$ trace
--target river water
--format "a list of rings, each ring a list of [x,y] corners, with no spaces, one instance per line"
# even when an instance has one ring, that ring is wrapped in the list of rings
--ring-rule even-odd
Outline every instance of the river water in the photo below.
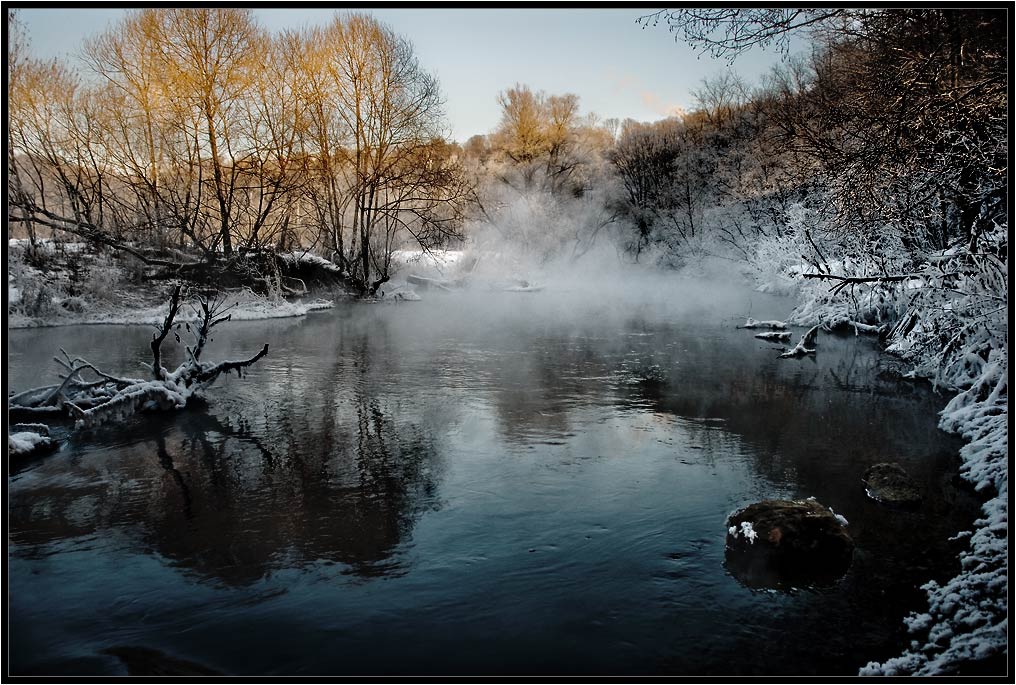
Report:
[[[786,316],[790,301],[747,293],[719,296],[700,286],[652,298],[604,299],[534,293],[444,296],[391,305],[347,305],[303,318],[226,324],[205,353],[208,359],[245,357],[269,342],[272,350],[243,378],[219,379],[203,405],[74,436],[54,455],[11,465],[7,491],[10,671],[15,674],[126,674],[116,649],[144,647],[224,673],[242,675],[443,675],[852,674],[869,661],[896,655],[908,641],[900,619],[922,605],[921,583],[957,572],[955,533],[970,527],[978,502],[955,484],[958,441],[935,428],[943,400],[927,387],[891,380],[888,361],[867,339],[822,335],[815,359],[779,360],[777,348],[735,328],[749,307],[756,318]],[[846,576],[821,586],[751,588],[724,568],[724,522],[731,511],[762,498],[813,496],[846,517],[857,548]],[[56,373],[50,358],[61,346],[117,374],[142,375],[152,329],[145,326],[88,326],[9,331],[9,388],[39,386]],[[916,478],[927,498],[916,510],[889,509],[865,498],[860,476],[870,464],[897,460]]]

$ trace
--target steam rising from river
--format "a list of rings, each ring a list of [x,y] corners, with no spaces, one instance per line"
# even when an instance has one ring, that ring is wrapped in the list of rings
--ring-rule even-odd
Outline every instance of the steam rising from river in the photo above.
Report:
[[[691,258],[681,270],[665,269],[655,266],[653,258],[645,255],[637,262],[618,247],[615,235],[603,235],[579,256],[571,246],[549,257],[506,239],[500,239],[489,230],[470,240],[462,250],[427,254],[404,252],[398,255],[403,263],[388,289],[389,293],[411,291],[427,302],[440,303],[444,322],[460,317],[466,318],[523,315],[540,318],[576,320],[586,317],[629,317],[636,314],[692,322],[707,319],[742,319],[749,315],[759,316],[757,301],[768,298],[752,291],[745,268],[732,261],[713,258]],[[790,312],[784,309],[773,314],[784,317]]]

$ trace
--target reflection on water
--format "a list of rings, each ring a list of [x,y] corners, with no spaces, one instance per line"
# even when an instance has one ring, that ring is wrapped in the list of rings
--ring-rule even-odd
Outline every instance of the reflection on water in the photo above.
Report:
[[[352,306],[302,319],[233,324],[212,343],[208,357],[238,357],[268,341],[272,351],[242,380],[230,379],[212,388],[208,403],[175,415],[139,417],[123,430],[104,428],[71,439],[56,455],[14,466],[8,489],[12,662],[16,673],[123,673],[114,654],[148,649],[235,674],[560,673],[851,673],[871,659],[888,657],[904,644],[901,617],[920,603],[920,583],[952,574],[955,551],[946,540],[972,520],[977,502],[953,485],[957,442],[934,429],[939,400],[923,388],[882,380],[883,360],[864,339],[825,337],[816,359],[777,360],[778,351],[714,312],[556,302],[508,295],[496,301],[433,300],[398,306]],[[847,516],[857,548],[851,570],[835,585],[775,594],[745,588],[723,571],[724,520],[731,511],[759,498],[813,496]],[[145,328],[82,327],[11,332],[10,388],[36,384],[52,350],[62,346],[114,372],[137,372],[150,334]],[[930,495],[917,511],[889,511],[866,499],[859,477],[869,465],[889,459],[900,462]],[[785,314],[787,303],[771,299],[772,316]]]
[[[263,579],[274,568],[322,561],[343,563],[349,572],[367,577],[400,572],[390,557],[422,511],[434,505],[436,457],[432,443],[418,426],[397,424],[378,401],[355,390],[355,414],[339,422],[333,406],[327,407],[320,423],[301,415],[219,417],[200,404],[183,417],[157,416],[134,423],[131,442],[76,470],[73,480],[61,476],[23,493],[16,489],[11,500],[12,540],[26,558],[47,556],[52,542],[92,535],[128,525],[143,548],[204,579],[242,586]],[[50,470],[52,463],[36,468]]]

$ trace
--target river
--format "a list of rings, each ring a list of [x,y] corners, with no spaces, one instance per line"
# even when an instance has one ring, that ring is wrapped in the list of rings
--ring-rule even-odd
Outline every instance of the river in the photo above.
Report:
[[[944,399],[926,387],[892,379],[889,361],[869,339],[822,334],[816,357],[781,361],[776,348],[735,327],[750,307],[755,318],[786,317],[790,301],[754,293],[714,297],[704,288],[607,301],[539,293],[428,296],[422,302],[343,306],[302,318],[225,324],[206,352],[207,359],[247,357],[268,341],[271,351],[242,378],[219,379],[201,406],[74,435],[53,455],[10,465],[7,505],[10,669],[13,674],[125,674],[114,650],[141,646],[233,675],[448,675],[853,674],[868,661],[896,655],[908,641],[901,618],[922,605],[921,583],[957,572],[955,533],[970,528],[979,502],[956,483],[958,441],[935,427]],[[821,586],[755,588],[744,585],[724,567],[724,522],[732,511],[761,498],[813,496],[847,518],[857,548],[846,576]],[[81,326],[8,331],[8,388],[37,386],[56,376],[51,357],[61,346],[115,374],[142,375],[152,329],[145,326]],[[866,498],[860,476],[871,463],[899,461],[927,494],[916,510],[889,509]]]

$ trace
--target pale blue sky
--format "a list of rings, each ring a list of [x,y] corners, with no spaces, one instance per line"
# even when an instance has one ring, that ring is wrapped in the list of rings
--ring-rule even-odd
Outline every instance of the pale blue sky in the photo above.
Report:
[[[645,121],[660,119],[675,107],[690,108],[695,101],[691,93],[705,76],[730,69],[725,61],[715,61],[679,42],[662,26],[643,30],[634,20],[654,9],[585,7],[572,9],[430,8],[425,9],[377,8],[366,10],[412,41],[423,67],[439,77],[453,138],[462,142],[473,134],[490,132],[498,123],[497,93],[519,82],[549,93],[577,93],[583,114],[592,111],[601,117],[632,118]],[[35,54],[40,57],[75,56],[85,37],[96,34],[123,15],[126,10],[63,7],[58,9],[20,9]],[[336,10],[321,8],[254,8],[258,20],[270,30],[325,23]],[[745,54],[731,68],[752,83],[781,59],[774,51]]]

